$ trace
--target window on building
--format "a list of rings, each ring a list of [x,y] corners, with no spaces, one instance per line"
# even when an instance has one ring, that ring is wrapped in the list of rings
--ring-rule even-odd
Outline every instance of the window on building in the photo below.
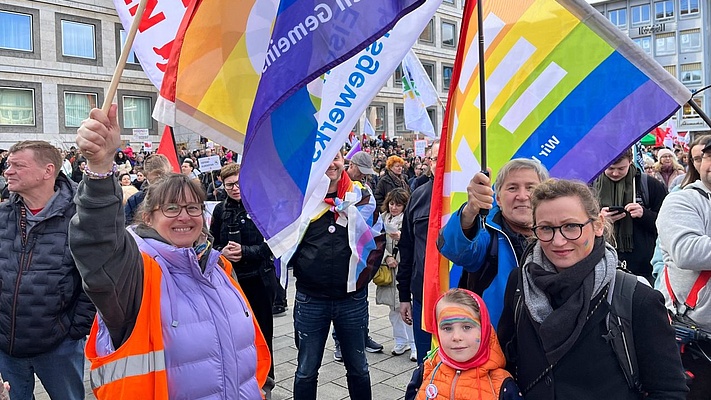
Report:
[[[396,105],[395,108],[395,129],[397,133],[403,133],[408,131],[405,126],[404,107],[402,106]]]
[[[91,93],[69,92],[64,92],[65,127],[79,127],[82,121],[87,118],[91,109],[97,107],[97,93]]]
[[[443,0],[443,3],[449,4],[451,5],[456,6],[456,4],[455,0]]]
[[[682,114],[683,118],[698,118],[699,114],[687,103],[682,108]],[[703,111],[703,98],[701,97],[696,97],[691,99],[694,101]]]
[[[433,44],[435,39],[434,38],[434,19],[431,19],[428,23],[419,37],[419,42],[430,44]]]
[[[62,38],[62,55],[72,57],[76,57],[90,59],[96,59],[95,42],[95,25],[76,22],[73,21],[61,20]]]
[[[620,28],[626,27],[627,23],[627,9],[623,8],[624,9],[620,9],[612,10],[608,11],[608,19],[615,25]]]
[[[695,29],[687,30],[680,32],[680,53],[694,52],[701,51],[701,32],[699,28]]]
[[[430,107],[426,109],[428,110],[427,111],[428,115],[432,123],[433,127],[435,127],[435,132],[437,131],[436,116],[436,108]]]
[[[428,77],[435,87],[436,89],[435,70],[435,64],[431,63],[423,62],[422,64]]]
[[[681,64],[680,68],[681,70],[680,79],[682,83],[687,84],[700,84],[702,80],[702,65],[699,61],[698,63]]]
[[[32,15],[5,11],[0,11],[0,48],[4,49],[26,51],[33,51],[32,19]]]
[[[123,116],[124,128],[128,129],[139,128],[152,128],[152,119],[151,115],[152,109],[151,98],[145,97],[127,96],[123,96]]]
[[[456,24],[452,22],[443,21],[441,22],[442,40],[442,46],[447,47],[452,47],[456,46]]]
[[[376,133],[384,133],[387,126],[386,115],[386,105],[371,105],[368,109],[368,113],[366,114],[370,119],[375,118],[375,123],[373,127]]]
[[[394,73],[394,86],[397,87],[402,87],[402,81],[403,73],[402,66],[400,65],[399,64]]]
[[[651,54],[651,37],[647,36],[645,37],[641,37],[633,39],[633,40],[642,50],[648,54]]]
[[[663,66],[664,69],[675,78],[677,77],[676,70],[676,65],[666,65],[668,66]]]
[[[127,59],[127,63],[135,64],[139,64],[138,58],[137,58],[133,49],[134,48],[132,48]],[[124,45],[126,41],[127,33],[125,30],[121,29],[120,32],[120,50],[123,51]],[[120,56],[120,52],[119,55],[117,56]]]
[[[453,67],[448,65],[443,65],[442,70],[443,85],[442,86],[444,91],[449,90],[452,76],[453,74]]]
[[[5,87],[0,87],[0,125],[25,126],[35,126],[35,107],[34,90],[30,89],[11,88]]]
[[[671,55],[676,53],[676,35],[674,32],[668,33],[658,34],[655,39],[655,55],[659,56],[664,55]]]
[[[660,20],[664,20],[669,19],[674,17],[674,0],[665,0],[663,1],[659,1],[655,2],[655,19],[659,21]]]
[[[631,7],[631,13],[632,25],[643,25],[651,23],[651,9],[649,4],[640,5]]]
[[[679,0],[679,5],[680,9],[679,13],[681,17],[700,13],[699,12],[699,0]]]

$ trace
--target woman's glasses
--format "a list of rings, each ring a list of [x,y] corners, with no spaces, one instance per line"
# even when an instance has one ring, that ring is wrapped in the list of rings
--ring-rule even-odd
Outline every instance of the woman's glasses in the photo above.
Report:
[[[183,206],[175,203],[167,203],[161,205],[153,211],[160,209],[163,215],[168,218],[174,218],[180,215],[180,214],[184,208],[188,215],[194,217],[203,216],[204,205],[200,203],[191,203]]]
[[[548,242],[553,240],[557,229],[564,238],[571,241],[579,239],[582,235],[583,227],[595,220],[591,218],[586,223],[569,223],[559,226],[534,226],[532,229],[535,237],[542,242]]]

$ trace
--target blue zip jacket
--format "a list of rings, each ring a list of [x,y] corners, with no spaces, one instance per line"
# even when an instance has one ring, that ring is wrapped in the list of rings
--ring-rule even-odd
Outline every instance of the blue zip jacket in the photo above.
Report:
[[[476,232],[473,240],[469,240],[464,234],[461,225],[461,214],[463,206],[451,217],[440,233],[438,244],[440,253],[455,264],[461,266],[468,272],[476,272],[484,265],[491,240],[494,239],[498,240],[498,272],[490,285],[481,295],[489,310],[491,321],[494,327],[498,326],[498,322],[502,312],[504,303],[504,294],[509,274],[517,267],[518,263],[513,246],[499,224],[495,223],[494,219],[500,220],[500,208],[495,205],[491,210],[485,224],[486,229],[478,229],[481,225],[481,216],[476,216],[474,228]]]

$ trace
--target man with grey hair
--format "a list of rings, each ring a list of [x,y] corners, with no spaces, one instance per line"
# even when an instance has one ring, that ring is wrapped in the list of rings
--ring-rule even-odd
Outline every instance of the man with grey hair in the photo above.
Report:
[[[367,183],[367,178],[372,175],[377,175],[373,169],[373,159],[369,153],[362,151],[357,151],[351,158],[348,166],[347,173],[352,180],[359,181],[363,183]]]
[[[52,399],[84,400],[84,344],[95,314],[95,308],[82,289],[81,280],[68,246],[68,225],[75,212],[73,200],[77,186],[61,172],[62,158],[59,150],[46,141],[22,141],[10,147],[5,174],[11,195],[9,200],[0,205],[0,282],[0,374],[12,385],[12,399],[32,400],[36,374]]]
[[[537,185],[548,178],[548,172],[540,162],[529,159],[517,158],[506,163],[497,174],[495,192],[492,188],[490,177],[480,172],[475,174],[467,188],[468,200],[450,219],[440,233],[438,247],[442,255],[465,269],[458,286],[466,288],[482,296],[489,309],[492,324],[496,327],[503,308],[504,291],[510,272],[515,269],[525,250],[527,241],[532,235],[532,216],[531,193]],[[483,221],[479,212],[483,209],[490,210],[489,216]]]

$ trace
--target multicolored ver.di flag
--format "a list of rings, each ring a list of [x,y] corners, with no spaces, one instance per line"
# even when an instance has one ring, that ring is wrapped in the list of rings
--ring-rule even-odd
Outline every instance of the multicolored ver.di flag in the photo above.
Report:
[[[273,26],[279,5],[279,0],[247,0],[213,1],[194,0],[189,4],[172,46],[172,50],[162,84],[159,98],[153,113],[155,119],[170,126],[181,125],[224,146],[241,153],[248,124],[265,61]]]
[[[437,10],[441,0],[428,0],[394,24],[376,40],[365,40],[366,47],[332,69],[324,71],[323,75],[287,96],[283,102],[269,111],[259,124],[248,135],[240,180],[243,188],[242,196],[255,222],[267,240],[275,255],[281,255],[293,249],[308,224],[312,212],[322,203],[328,187],[328,180],[324,174],[336,154],[347,140],[351,130],[385,82],[390,79],[395,69]],[[375,18],[371,9],[358,9],[372,31],[379,31],[376,25],[384,22],[384,18]],[[360,47],[355,41],[349,45],[353,49]],[[399,20],[392,15],[390,22]],[[267,76],[263,75],[262,82],[266,82]],[[282,261],[287,262],[287,253]]]
[[[483,1],[487,126],[487,159],[494,176],[505,162],[515,157],[534,158],[546,165],[552,176],[590,181],[633,143],[672,114],[691,98],[691,93],[598,12],[583,0],[524,0],[492,1]],[[457,282],[457,277],[450,276],[449,262],[439,256],[435,245],[437,233],[450,214],[466,201],[466,187],[471,176],[481,169],[477,156],[480,146],[479,67],[475,1],[468,1],[465,6],[463,27],[447,109],[446,130],[443,134],[432,202],[425,277],[424,309],[430,309],[440,292]],[[434,328],[431,319],[425,322],[429,330]]]

